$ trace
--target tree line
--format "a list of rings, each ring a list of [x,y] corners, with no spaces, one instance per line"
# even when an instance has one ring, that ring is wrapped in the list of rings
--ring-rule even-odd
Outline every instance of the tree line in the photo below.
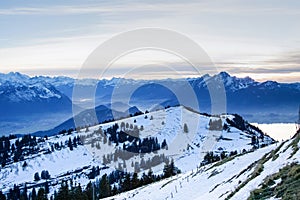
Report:
[[[14,188],[10,189],[9,193],[5,196],[0,190],[0,200],[49,200],[86,200],[101,199],[134,189],[175,175],[182,172],[175,166],[173,159],[172,161],[164,164],[163,174],[155,175],[150,168],[146,174],[145,172],[140,176],[136,173],[130,173],[122,171],[115,171],[109,174],[110,175],[105,174],[100,178],[93,182],[90,181],[84,189],[80,184],[74,184],[73,180],[62,180],[59,190],[55,191],[53,195],[49,196],[49,183],[45,182],[42,187],[34,188],[29,192],[26,186],[22,189],[18,186],[15,185]]]

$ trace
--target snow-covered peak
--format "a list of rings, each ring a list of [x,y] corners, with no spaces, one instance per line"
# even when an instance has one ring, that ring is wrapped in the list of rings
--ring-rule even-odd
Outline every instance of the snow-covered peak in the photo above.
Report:
[[[11,102],[33,101],[51,98],[61,98],[62,94],[52,85],[50,83],[40,79],[32,78],[26,75],[16,72],[11,72],[7,74],[0,74],[0,95],[1,99],[6,99],[6,101]]]
[[[72,87],[74,84],[84,86],[96,86],[99,81],[96,79],[76,79],[64,76],[51,77],[47,76],[36,76],[36,77],[31,78],[37,81],[44,81],[51,84],[56,87],[65,86],[67,85],[68,86]]]
[[[105,79],[103,79],[103,83],[105,86],[109,86],[126,85],[131,85],[145,83],[149,83],[153,81],[139,80],[130,79],[122,78],[118,78],[114,77],[109,80]]]
[[[206,74],[201,77],[205,80],[206,80],[212,77],[208,74]]]
[[[30,78],[29,76],[22,74],[18,72],[11,72],[7,74],[0,73],[0,83],[6,82],[6,81],[18,83],[19,82],[23,82],[29,80]]]
[[[223,78],[224,79],[231,77],[227,72],[223,71],[221,72],[216,76],[219,76]]]
[[[44,81],[51,84],[55,86],[64,85],[70,85],[68,84],[72,85],[74,83],[74,79],[69,77],[61,76],[56,77],[42,76],[36,76],[32,78],[33,80],[40,81]]]
[[[232,91],[235,91],[249,87],[249,86],[257,84],[257,82],[248,76],[243,78],[239,78],[235,76],[231,76],[226,72],[220,72],[220,73],[212,77],[214,79],[218,79],[218,80],[223,82],[225,87],[226,88]]]
[[[259,84],[260,88],[262,89],[266,87],[270,89],[277,88],[275,87],[280,87],[280,84],[275,81],[265,81],[267,82],[263,82]]]

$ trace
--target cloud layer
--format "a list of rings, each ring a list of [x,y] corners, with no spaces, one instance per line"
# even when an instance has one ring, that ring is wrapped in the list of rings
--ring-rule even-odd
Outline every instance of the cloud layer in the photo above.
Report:
[[[114,35],[125,31],[142,27],[159,27],[174,30],[184,34],[195,41],[206,50],[207,54],[211,57],[219,71],[228,71],[238,76],[251,75],[260,80],[273,79],[285,82],[299,80],[300,51],[298,47],[300,42],[300,29],[298,22],[300,15],[300,6],[298,1],[275,1],[271,3],[267,0],[241,1],[236,0],[214,1],[150,1],[101,1],[83,1],[77,0],[72,2],[64,1],[43,2],[34,0],[23,2],[9,2],[2,5],[0,9],[0,25],[2,29],[0,33],[0,72],[19,71],[34,75],[66,75],[75,76],[88,55],[100,44]],[[119,76],[121,71],[125,72],[136,66],[151,64],[153,72],[143,75],[159,78],[177,75],[163,70],[153,71],[154,65],[183,66],[180,70],[183,76],[194,76],[194,72],[187,67],[185,63],[177,59],[172,59],[167,56],[163,57],[156,54],[151,58],[145,53],[120,61],[109,76]],[[91,69],[90,77],[95,76],[96,69]],[[209,73],[209,69],[203,67],[203,74]],[[141,77],[139,72],[132,77]]]

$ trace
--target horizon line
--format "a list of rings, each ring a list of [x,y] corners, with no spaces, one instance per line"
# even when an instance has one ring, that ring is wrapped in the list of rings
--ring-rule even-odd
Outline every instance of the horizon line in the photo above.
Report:
[[[212,77],[222,74],[220,73],[225,73],[229,75],[230,77],[234,77],[240,79],[250,78],[251,79],[256,82],[262,83],[266,82],[271,81],[279,83],[285,83],[289,84],[296,83],[300,83],[300,81],[296,81],[288,82],[280,81],[269,79],[262,80],[256,79],[251,76],[247,75],[242,76],[238,76],[227,71],[220,71],[217,73],[212,74],[208,73],[196,75],[187,75],[183,77],[176,77],[156,78],[152,78],[148,79],[142,78],[130,78],[118,76],[114,76],[99,78],[88,77],[80,78],[72,76],[66,75],[60,75],[40,74],[36,74],[34,75],[18,71],[12,71],[8,72],[0,72],[0,74],[4,75],[15,74],[20,74],[26,76],[30,78],[44,77],[55,78],[69,78],[75,80],[93,80],[97,81],[106,80],[110,81],[114,79],[120,79],[138,81],[154,81],[171,80],[192,79],[202,78],[206,76]]]

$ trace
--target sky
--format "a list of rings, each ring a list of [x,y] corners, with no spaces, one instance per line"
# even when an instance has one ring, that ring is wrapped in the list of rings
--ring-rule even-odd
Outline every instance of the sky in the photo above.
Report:
[[[152,1],[133,1],[125,0],[121,1],[67,0],[42,0],[14,0],[10,1],[6,0],[0,2],[0,72],[5,73],[16,71],[33,76],[38,75],[56,76],[61,75],[77,77],[82,65],[94,49],[114,36],[130,30],[147,27],[153,27],[172,30],[185,35],[200,45],[211,59],[216,67],[217,71],[226,71],[233,75],[240,77],[249,76],[259,81],[272,80],[283,82],[300,82],[300,2],[296,0],[292,1],[270,0],[228,0],[218,1],[214,0],[182,1],[178,0]],[[165,52],[157,51],[141,50],[124,56],[114,62],[106,78],[117,76],[132,78],[170,78],[198,76],[187,63],[177,56]],[[96,68],[86,75],[91,78],[99,78]],[[201,69],[201,75],[212,72],[204,65]]]

